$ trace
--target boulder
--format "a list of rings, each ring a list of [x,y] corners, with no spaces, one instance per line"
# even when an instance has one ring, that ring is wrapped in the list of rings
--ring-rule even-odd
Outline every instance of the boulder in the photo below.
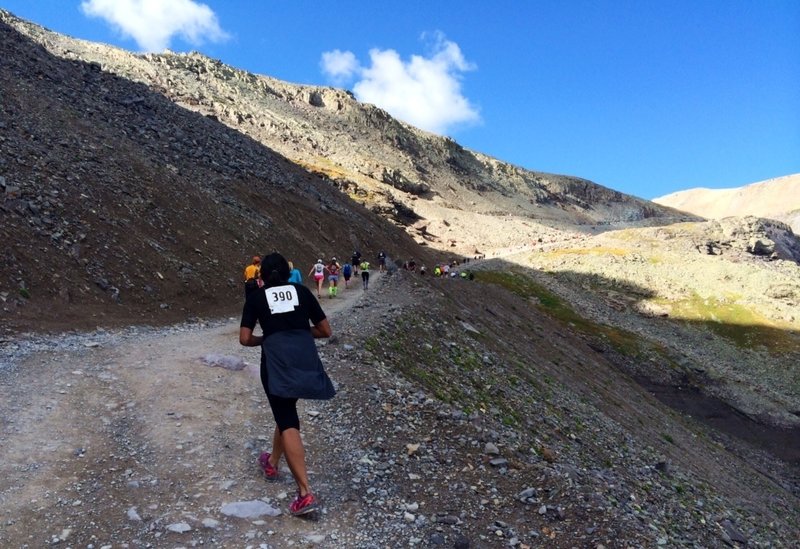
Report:
[[[768,238],[764,237],[754,237],[749,240],[747,248],[748,252],[754,255],[761,256],[771,256],[775,251],[775,242]]]
[[[383,169],[381,176],[381,181],[401,191],[417,196],[422,195],[430,191],[430,187],[424,183],[412,181],[399,170],[387,167]]]

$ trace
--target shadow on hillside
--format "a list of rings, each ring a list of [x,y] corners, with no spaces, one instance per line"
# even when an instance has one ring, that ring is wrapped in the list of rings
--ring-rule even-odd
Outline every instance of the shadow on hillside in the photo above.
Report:
[[[737,391],[737,380],[727,384],[711,377],[706,371],[713,369],[702,362],[724,360],[708,354],[720,344],[733,348],[725,356],[739,356],[743,353],[753,353],[751,360],[762,360],[765,353],[774,359],[773,368],[793,367],[800,356],[800,332],[765,325],[670,317],[665,307],[648,308],[642,304],[657,296],[652,290],[620,280],[570,271],[546,273],[528,269],[500,260],[492,260],[484,266],[487,270],[476,271],[476,280],[499,285],[533,302],[541,312],[560,322],[587,340],[589,346],[627,374],[658,400],[682,414],[686,414],[718,431],[745,441],[790,463],[800,465],[800,427],[788,428],[776,425],[765,416],[751,416],[713,394],[713,389],[722,386],[731,391]],[[598,297],[584,301],[593,313],[582,314],[579,304],[570,303],[564,296],[576,291]],[[758,393],[771,382],[760,377],[747,384],[745,392],[754,391]],[[647,336],[623,327],[623,323],[643,327]],[[687,345],[705,345],[709,348],[686,350]],[[780,387],[787,393],[797,392],[794,387]],[[720,364],[720,371],[737,369]],[[800,416],[800,410],[789,410],[791,414]],[[619,320],[594,320],[589,317]]]
[[[17,161],[0,164],[0,174],[12,189],[3,196],[0,230],[11,236],[5,245],[16,254],[0,264],[0,287],[12,297],[1,312],[13,329],[78,329],[134,323],[165,324],[200,316],[224,316],[241,306],[241,270],[250,256],[280,249],[304,271],[319,257],[348,256],[356,249],[373,258],[382,249],[393,248],[400,254],[424,258],[429,252],[419,248],[406,233],[341,192],[329,180],[317,177],[263,144],[209,116],[184,108],[147,86],[104,71],[99,64],[61,58],[0,21],[0,81],[4,99],[0,115],[4,128],[4,149]],[[38,256],[60,257],[59,275],[72,283],[54,298],[52,271],[40,268]],[[41,221],[50,208],[59,230]],[[17,292],[19,273],[25,273],[25,295]],[[44,205],[38,202],[51,195],[60,197]],[[159,273],[152,278],[140,273]]]

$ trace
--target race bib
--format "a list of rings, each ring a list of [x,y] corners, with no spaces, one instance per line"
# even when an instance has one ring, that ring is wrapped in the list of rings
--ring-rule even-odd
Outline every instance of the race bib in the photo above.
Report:
[[[272,287],[265,290],[267,300],[271,314],[277,314],[290,312],[294,311],[295,307],[299,306],[299,301],[297,291],[295,287],[291,285],[283,285],[285,286]]]

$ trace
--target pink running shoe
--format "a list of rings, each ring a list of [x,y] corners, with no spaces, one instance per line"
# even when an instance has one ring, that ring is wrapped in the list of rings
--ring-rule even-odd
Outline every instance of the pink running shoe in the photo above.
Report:
[[[318,510],[319,506],[317,500],[313,494],[309,492],[304,496],[300,497],[299,493],[292,503],[291,503],[289,508],[292,515],[297,516],[304,515]]]
[[[278,480],[279,474],[277,468],[273,467],[269,461],[271,454],[268,452],[264,452],[259,456],[258,463],[261,468],[266,479],[272,481]]]

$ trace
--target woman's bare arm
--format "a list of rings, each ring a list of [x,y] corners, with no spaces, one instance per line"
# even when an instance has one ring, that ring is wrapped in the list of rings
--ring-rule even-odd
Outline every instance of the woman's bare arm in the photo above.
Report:
[[[327,318],[325,318],[316,325],[312,326],[311,331],[314,338],[329,338],[332,334],[332,330]]]
[[[240,327],[240,331],[239,340],[241,345],[250,347],[255,346],[260,346],[263,340],[263,336],[254,336],[251,328],[244,327]]]

